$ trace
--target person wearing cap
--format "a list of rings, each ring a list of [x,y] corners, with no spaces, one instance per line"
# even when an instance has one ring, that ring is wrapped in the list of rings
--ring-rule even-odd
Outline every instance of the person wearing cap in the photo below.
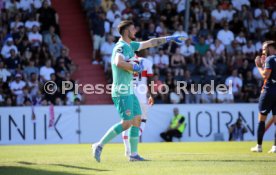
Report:
[[[18,49],[17,48],[13,43],[13,39],[14,38],[10,37],[6,40],[6,42],[2,48],[1,53],[1,54],[3,57],[3,58],[7,59],[11,56],[10,54],[10,50],[13,49],[14,49],[16,54],[18,53]]]
[[[13,95],[17,96],[21,94],[23,94],[23,89],[26,85],[25,81],[22,80],[22,75],[19,73],[18,72],[15,76],[15,80],[10,83],[9,86],[11,91]]]

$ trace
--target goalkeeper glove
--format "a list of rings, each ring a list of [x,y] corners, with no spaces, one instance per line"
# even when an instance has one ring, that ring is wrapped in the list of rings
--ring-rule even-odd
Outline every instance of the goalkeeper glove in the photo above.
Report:
[[[183,36],[167,36],[166,39],[167,42],[173,41],[177,43],[178,44],[183,44],[187,38]]]
[[[142,72],[144,68],[143,64],[143,60],[138,64],[133,64],[133,71],[136,72]]]

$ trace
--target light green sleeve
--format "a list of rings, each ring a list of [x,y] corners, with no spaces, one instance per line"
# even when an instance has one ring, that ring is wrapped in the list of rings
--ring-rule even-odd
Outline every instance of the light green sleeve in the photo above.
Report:
[[[130,45],[133,50],[136,51],[140,48],[140,42],[137,42],[134,41],[130,42]]]

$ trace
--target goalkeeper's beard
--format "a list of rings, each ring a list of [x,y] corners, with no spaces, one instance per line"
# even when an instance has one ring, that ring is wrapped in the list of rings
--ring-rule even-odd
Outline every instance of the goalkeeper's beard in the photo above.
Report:
[[[132,37],[130,32],[128,32],[128,38],[132,41],[136,40],[135,39],[135,35],[134,37]]]

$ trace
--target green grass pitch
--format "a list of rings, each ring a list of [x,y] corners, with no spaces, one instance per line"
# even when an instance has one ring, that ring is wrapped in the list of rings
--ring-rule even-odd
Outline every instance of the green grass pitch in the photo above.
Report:
[[[272,142],[265,142],[263,148],[264,153],[252,153],[249,151],[250,147],[255,145],[255,142],[196,142],[190,143],[181,142],[177,143],[142,143],[139,148],[141,154],[146,158],[152,160],[145,162],[129,162],[124,155],[124,148],[122,144],[110,144],[106,145],[103,151],[101,163],[97,163],[91,156],[91,145],[86,144],[68,145],[33,145],[11,146],[0,146],[0,175],[76,175],[80,174],[121,175],[127,174],[134,175],[187,175],[191,174],[196,175],[221,175],[225,174],[230,175],[269,175],[276,174],[276,154],[268,154],[267,151],[272,147]]]

